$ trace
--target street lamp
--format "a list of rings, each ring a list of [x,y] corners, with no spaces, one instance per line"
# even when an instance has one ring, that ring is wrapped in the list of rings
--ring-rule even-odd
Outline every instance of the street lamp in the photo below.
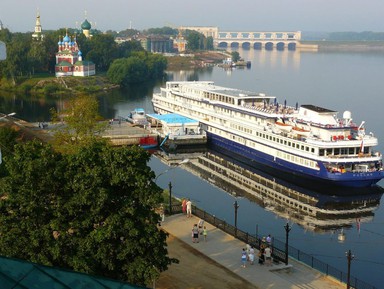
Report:
[[[166,170],[162,172],[156,177],[154,182],[156,183],[158,178],[162,175],[173,169],[174,169],[180,166],[181,165],[189,162],[189,159],[185,159],[183,160],[174,166],[169,168]],[[172,184],[170,181],[168,185],[169,187],[169,210],[170,216],[172,213]]]
[[[236,199],[234,203],[233,203],[235,215],[235,227],[237,230],[237,214],[239,206],[237,201]]]
[[[285,264],[288,265],[288,243],[289,233],[291,229],[291,228],[288,223],[288,221],[284,227],[286,232],[285,252]]]
[[[354,254],[353,256],[350,249],[346,254],[348,262],[348,266],[347,279],[347,289],[350,289],[350,276],[351,262],[354,258]]]
[[[237,213],[239,206],[237,200],[235,200],[234,204],[233,202],[235,217],[235,225],[234,223],[235,227],[235,237],[237,234]]]

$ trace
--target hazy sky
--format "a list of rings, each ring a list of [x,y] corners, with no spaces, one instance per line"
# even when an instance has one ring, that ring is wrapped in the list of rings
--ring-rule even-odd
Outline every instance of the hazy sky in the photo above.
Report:
[[[0,0],[0,19],[5,27],[14,32],[20,32],[33,31],[37,12],[39,10],[43,29],[55,30],[61,28],[74,28],[84,20],[86,11],[88,20],[96,28],[102,31],[111,30],[121,31],[130,27],[140,30],[156,27],[171,26],[218,26],[220,31],[319,31],[323,32],[342,31],[367,31],[384,32],[384,0],[255,0],[227,0],[223,1],[213,0],[134,0],[65,0],[61,1],[47,0]]]

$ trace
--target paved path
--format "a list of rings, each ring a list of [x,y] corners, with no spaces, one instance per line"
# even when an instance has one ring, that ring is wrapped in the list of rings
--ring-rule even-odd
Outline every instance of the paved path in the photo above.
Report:
[[[236,239],[210,224],[205,222],[208,232],[207,243],[201,238],[199,243],[192,243],[191,232],[193,225],[198,223],[198,218],[194,217],[188,218],[184,215],[181,214],[168,217],[162,223],[162,228],[172,235],[189,244],[202,253],[260,288],[282,288],[319,289],[328,288],[333,289],[346,288],[346,285],[339,282],[303,264],[292,259],[289,259],[289,265],[281,264],[269,266],[257,264],[257,253],[254,265],[247,264],[246,268],[241,268],[241,254],[242,248],[246,248],[246,244]]]

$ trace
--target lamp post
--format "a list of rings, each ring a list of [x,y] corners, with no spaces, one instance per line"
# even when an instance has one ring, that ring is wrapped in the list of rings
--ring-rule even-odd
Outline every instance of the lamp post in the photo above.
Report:
[[[291,228],[288,223],[288,221],[284,227],[286,232],[285,252],[285,264],[288,265],[288,243],[289,233],[291,229]]]
[[[169,185],[169,212],[171,216],[172,214],[172,184],[170,181],[168,185]]]
[[[235,228],[235,236],[237,236],[237,214],[239,206],[237,200],[235,200],[234,204],[233,202],[235,217],[235,224],[234,222]]]
[[[235,216],[235,220],[234,224],[236,229],[237,229],[237,214],[239,206],[237,200],[235,200],[234,204],[233,202]]]
[[[158,178],[162,175],[173,169],[174,169],[180,166],[181,165],[189,162],[189,159],[185,159],[183,160],[174,166],[169,168],[162,172],[156,177],[154,182],[156,183]],[[169,187],[169,211],[171,215],[172,213],[172,184],[170,181],[168,185]]]
[[[351,262],[354,258],[354,254],[353,256],[350,249],[346,254],[348,262],[347,280],[347,289],[350,289],[350,276]]]

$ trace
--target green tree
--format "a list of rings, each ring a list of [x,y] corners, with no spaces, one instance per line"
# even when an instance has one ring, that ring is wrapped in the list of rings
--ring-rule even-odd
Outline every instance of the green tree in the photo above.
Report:
[[[214,50],[214,43],[213,38],[214,37],[210,36],[206,38],[206,44],[205,49],[208,50]]]
[[[98,71],[107,71],[110,65],[118,56],[118,46],[114,39],[113,35],[98,34],[87,40],[89,45],[89,52],[84,51],[86,60],[91,60],[96,64]]]
[[[187,33],[186,39],[187,41],[187,46],[189,50],[194,51],[199,50],[200,48],[200,44],[201,34],[195,31],[188,30]]]
[[[231,53],[231,57],[233,62],[236,62],[240,60],[240,56],[239,52],[235,51],[232,51]]]
[[[12,39],[7,45],[7,59],[3,62],[5,62],[5,67],[4,72],[6,77],[12,80],[13,84],[16,84],[16,78],[27,75],[30,70],[28,64],[29,64],[28,55],[30,49],[31,39],[30,34],[28,38],[25,34],[17,33],[19,34],[13,34]]]
[[[14,157],[6,164],[10,174],[5,178],[0,190],[3,197],[0,203],[0,255],[19,258],[43,264],[56,266],[144,285],[158,276],[158,272],[166,270],[169,264],[177,261],[167,256],[166,235],[158,226],[159,215],[153,210],[161,200],[161,190],[153,181],[155,174],[147,165],[150,158],[149,153],[138,147],[112,148],[104,143],[94,142],[73,154],[61,154],[54,151],[50,145],[34,142],[16,146]]]
[[[0,126],[0,151],[1,155],[0,170],[0,178],[6,175],[5,165],[4,164],[8,158],[12,156],[14,148],[14,147],[17,143],[17,136],[18,138],[19,134],[17,131],[10,127],[6,126],[2,126],[1,128]]]
[[[95,140],[101,138],[100,134],[106,127],[105,123],[100,122],[101,118],[98,113],[98,104],[97,100],[94,96],[86,95],[82,95],[71,98],[68,104],[68,108],[64,111],[60,112],[60,116],[53,110],[50,111],[54,120],[60,119],[65,122],[65,126],[60,126],[55,132],[53,142],[57,150],[72,152],[75,150],[80,149],[87,146]]]
[[[135,40],[130,40],[132,41],[127,41],[122,43],[118,45],[118,49],[119,53],[118,54],[119,58],[125,58],[130,56],[135,52],[144,52],[144,48],[141,46],[140,42]]]
[[[155,35],[172,36],[177,36],[178,34],[178,30],[167,26],[165,26],[161,28],[150,28],[147,30],[143,31],[143,34],[148,35]]]
[[[145,52],[134,52],[131,57],[118,59],[113,62],[108,71],[107,75],[111,82],[124,86],[127,86],[132,83],[138,83],[161,77],[163,75],[167,65],[167,61],[165,57],[161,55],[153,54]]]

